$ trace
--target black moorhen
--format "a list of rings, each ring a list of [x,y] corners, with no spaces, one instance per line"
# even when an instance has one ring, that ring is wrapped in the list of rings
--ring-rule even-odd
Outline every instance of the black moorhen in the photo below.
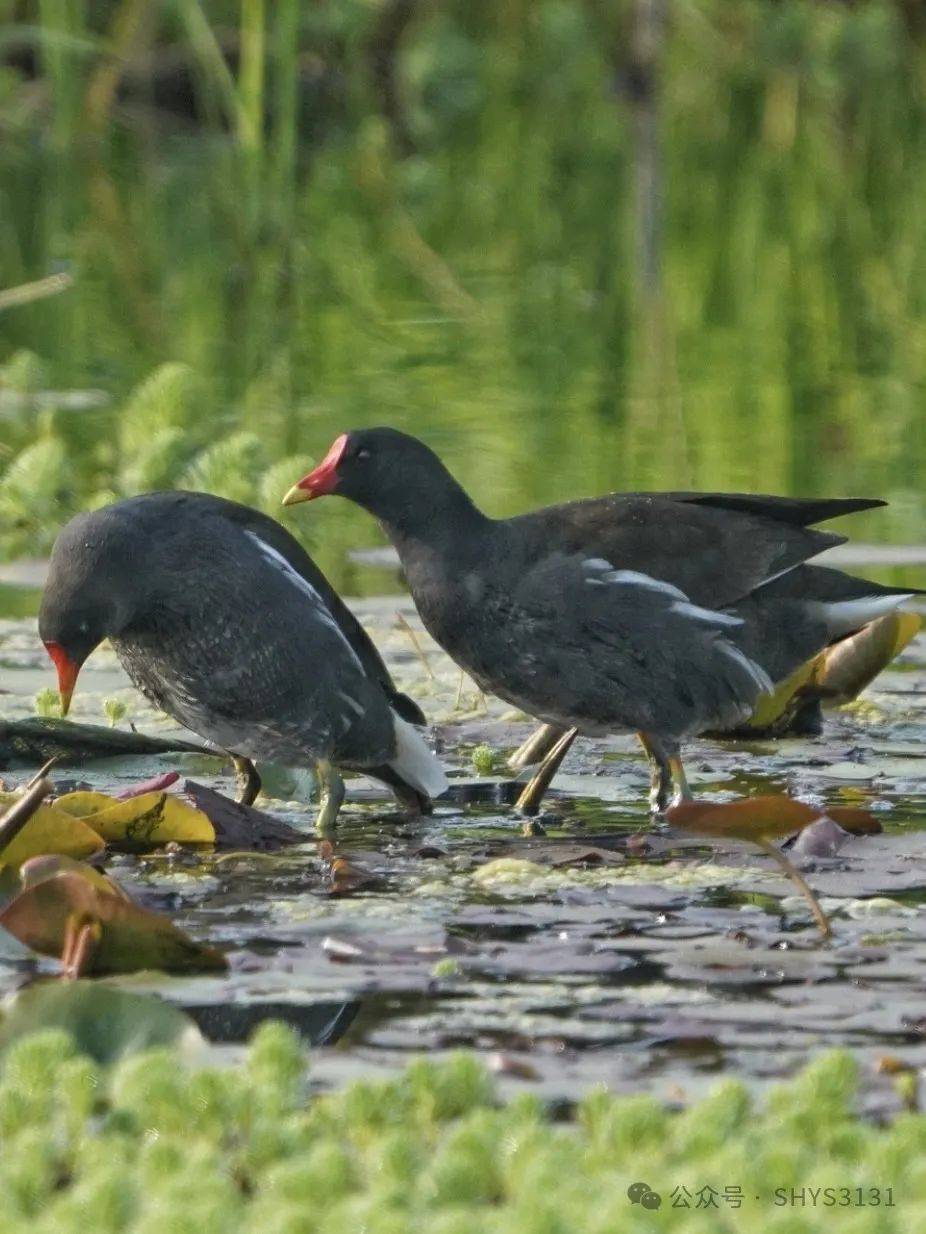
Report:
[[[424,626],[480,686],[567,733],[550,755],[556,766],[576,734],[637,731],[652,762],[654,810],[666,808],[674,782],[679,798],[688,792],[680,756],[681,739],[703,732],[732,728],[750,714],[759,697],[831,642],[851,633],[912,595],[804,562],[845,537],[810,529],[813,523],[886,503],[864,499],[797,499],[751,494],[627,493],[571,502],[499,521],[482,514],[432,451],[419,440],[387,427],[339,435],[322,462],[284,496],[286,505],[330,494],[346,496],[376,516],[397,550]]]
[[[317,763],[323,802],[317,825],[333,824],[345,792],[335,767],[362,770],[388,784],[406,808],[422,809],[447,786],[443,771],[415,725],[426,722],[416,703],[397,691],[373,643],[304,550],[282,526],[251,508],[198,492],[164,492],[134,497],[72,519],[56,538],[39,617],[39,633],[57,669],[63,709],[66,713],[81,664],[104,638],[109,638],[131,680],[155,705],[216,746],[232,753],[253,776],[252,758],[298,766],[309,760]],[[260,782],[252,778],[246,795],[252,799]]]

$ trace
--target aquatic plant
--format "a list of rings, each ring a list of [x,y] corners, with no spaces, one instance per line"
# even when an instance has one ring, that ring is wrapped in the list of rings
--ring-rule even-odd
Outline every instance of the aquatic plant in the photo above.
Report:
[[[129,705],[125,700],[114,697],[107,697],[103,701],[102,705],[104,714],[109,722],[110,727],[116,727],[127,715],[129,711]]]
[[[822,1231],[839,1226],[856,1234],[888,1234],[917,1228],[926,1214],[925,1117],[906,1113],[887,1126],[864,1122],[855,1115],[856,1067],[847,1054],[822,1055],[793,1080],[758,1101],[737,1081],[725,1081],[684,1113],[672,1113],[652,1096],[615,1097],[599,1089],[581,1099],[570,1122],[555,1121],[531,1091],[501,1103],[486,1072],[471,1055],[413,1062],[388,1081],[358,1081],[331,1095],[309,1094],[304,1051],[290,1029],[268,1022],[257,1031],[240,1066],[186,1069],[176,1048],[147,1049],[104,1067],[83,1056],[60,1028],[40,1031],[8,1045],[0,1073],[0,1129],[5,1149],[0,1165],[4,1234],[83,1234],[90,1224],[102,1234],[153,1234],[171,1230],[216,1234],[260,1230],[264,1234],[343,1234],[361,1228],[375,1234],[469,1234],[477,1228],[492,1234],[609,1234],[616,1231]]]

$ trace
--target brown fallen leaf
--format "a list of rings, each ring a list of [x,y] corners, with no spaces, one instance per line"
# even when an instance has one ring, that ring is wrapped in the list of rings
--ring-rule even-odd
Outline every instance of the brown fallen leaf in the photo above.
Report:
[[[855,835],[874,835],[883,833],[883,826],[878,818],[868,811],[857,807],[837,806],[826,808],[826,815],[845,830]]]
[[[752,841],[786,836],[798,831],[822,816],[822,811],[784,795],[769,795],[741,799],[721,804],[706,802],[686,802],[666,810],[666,819],[671,825],[698,835],[722,839],[736,839]]]
[[[0,912],[0,924],[23,944],[43,954],[62,958],[75,975],[131,972],[147,969],[176,972],[224,971],[228,965],[224,955],[213,947],[198,943],[165,918],[102,890],[81,873],[61,872],[26,889]]]
[[[363,888],[381,884],[382,880],[375,873],[339,854],[329,840],[323,840],[319,846],[319,856],[328,864],[329,894],[334,895],[348,894]]]

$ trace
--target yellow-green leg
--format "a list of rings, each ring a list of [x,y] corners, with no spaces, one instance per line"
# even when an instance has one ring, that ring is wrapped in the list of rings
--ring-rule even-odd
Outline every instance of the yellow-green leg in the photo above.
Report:
[[[236,785],[238,792],[237,803],[252,806],[261,789],[261,780],[254,763],[246,757],[232,754],[231,758],[236,774]]]
[[[536,813],[550,783],[578,734],[578,730],[574,728],[562,733],[516,802],[516,810],[527,815]]]
[[[327,761],[319,760],[316,767],[319,789],[319,812],[315,821],[315,829],[321,836],[334,830],[337,817],[345,796],[344,781],[335,769]]]
[[[550,724],[543,724],[525,740],[523,744],[512,754],[508,761],[509,769],[518,770],[542,762],[550,752],[565,730]]]
[[[641,732],[637,734],[650,763],[651,783],[649,798],[651,812],[661,814],[671,805],[691,799],[691,794],[677,744],[668,742],[647,733]]]

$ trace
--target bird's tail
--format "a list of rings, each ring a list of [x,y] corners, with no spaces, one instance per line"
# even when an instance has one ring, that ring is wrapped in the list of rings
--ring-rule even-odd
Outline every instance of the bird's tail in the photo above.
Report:
[[[420,730],[393,711],[396,742],[396,756],[387,765],[403,781],[419,792],[433,798],[447,790],[448,782],[440,762],[428,746]]]

